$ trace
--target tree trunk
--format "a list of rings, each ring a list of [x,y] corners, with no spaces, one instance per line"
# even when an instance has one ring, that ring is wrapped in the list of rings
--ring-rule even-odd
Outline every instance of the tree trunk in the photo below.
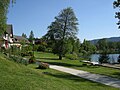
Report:
[[[63,50],[64,42],[66,30],[67,20],[67,16],[65,22],[65,23],[63,31],[63,35],[61,43],[61,47],[59,56],[59,60],[62,60]]]
[[[59,55],[59,60],[62,60],[62,55]]]

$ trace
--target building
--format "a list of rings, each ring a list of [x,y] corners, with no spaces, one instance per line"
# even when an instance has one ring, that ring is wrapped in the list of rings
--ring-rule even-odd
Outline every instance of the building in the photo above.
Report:
[[[27,38],[25,38],[21,36],[14,35],[13,38],[13,44],[10,45],[16,45],[14,46],[21,47],[23,43],[23,46],[25,44],[26,45],[30,43]]]
[[[26,44],[30,44],[29,43],[28,39],[24,38],[25,37],[13,35],[13,26],[11,25],[7,25],[7,30],[3,33],[5,34],[1,35],[0,40],[0,47],[2,47],[6,49],[11,48],[9,47],[14,46],[21,47],[23,42]]]
[[[13,29],[12,25],[7,25],[7,29],[3,34],[3,36],[2,34],[0,39],[1,39],[0,43],[1,42],[0,44],[2,48],[3,47],[6,49],[10,47],[10,44],[14,43],[13,42]]]

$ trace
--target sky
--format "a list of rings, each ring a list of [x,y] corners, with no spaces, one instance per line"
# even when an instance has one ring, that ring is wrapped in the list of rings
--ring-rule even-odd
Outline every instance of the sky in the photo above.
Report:
[[[15,35],[22,35],[22,33],[25,33],[29,38],[29,36],[31,29],[34,33],[34,35],[36,38],[41,37],[47,33],[47,27],[54,21],[54,17],[58,15],[61,10],[68,7],[72,7],[78,20],[79,26],[78,24],[79,31],[77,35],[77,36],[80,40],[81,41],[85,40],[83,39],[90,40],[102,38],[116,37],[120,36],[120,30],[118,30],[118,28],[116,24],[117,20],[115,17],[115,9],[113,9],[113,4],[112,4],[114,0],[16,0],[16,5],[15,3],[13,7],[10,5],[9,11],[7,16],[8,18],[7,22],[8,24],[12,24],[13,26],[14,31],[13,31]]]

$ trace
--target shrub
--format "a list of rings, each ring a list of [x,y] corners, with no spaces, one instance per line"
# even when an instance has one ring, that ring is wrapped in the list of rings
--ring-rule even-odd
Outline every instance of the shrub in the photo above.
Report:
[[[20,63],[26,65],[28,64],[28,60],[26,59],[21,58],[23,57],[14,56],[10,56],[11,60],[13,60],[15,62]]]
[[[21,52],[21,55],[22,57],[27,56],[32,56],[33,53],[31,52],[26,52],[28,51],[24,52]]]
[[[38,45],[34,45],[34,51],[37,51],[38,49]]]
[[[71,60],[75,60],[79,58],[78,57],[76,53],[72,53],[74,54],[66,54],[65,57]]]
[[[21,56],[24,56],[22,57],[27,56],[31,56],[32,54],[32,46],[30,45],[28,46],[22,46],[21,52]]]
[[[38,69],[48,69],[49,68],[49,64],[47,63],[40,62]]]
[[[27,56],[32,56],[33,54],[33,52],[29,51],[25,51],[27,52],[21,52],[21,55],[22,57]]]
[[[46,47],[42,45],[39,45],[37,51],[40,51],[45,52]]]
[[[35,59],[36,60],[34,56],[31,56],[29,60],[30,65],[31,63],[35,63]]]

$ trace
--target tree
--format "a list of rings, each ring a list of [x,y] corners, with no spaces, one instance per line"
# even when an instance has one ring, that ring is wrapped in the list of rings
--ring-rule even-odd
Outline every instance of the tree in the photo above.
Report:
[[[109,47],[108,48],[108,43],[106,39],[100,39],[97,43],[97,45],[96,45],[99,51],[100,50],[103,52],[107,52],[107,51]]]
[[[65,46],[65,41],[70,37],[75,37],[76,33],[77,35],[78,27],[77,29],[78,22],[77,22],[78,20],[75,15],[73,9],[70,7],[63,9],[59,14],[59,15],[55,17],[55,21],[51,23],[51,25],[47,28],[49,29],[46,35],[47,35],[48,38],[52,38],[53,39],[58,43],[55,44],[59,44],[55,46],[58,46],[58,50],[56,54],[60,55],[59,56],[59,58],[61,61],[64,54],[65,47],[64,44]]]
[[[7,27],[6,23],[7,19],[7,14],[10,3],[11,1],[13,5],[14,1],[15,3],[15,0],[0,0],[0,34],[1,34],[5,31]]]
[[[79,51],[81,44],[79,39],[76,39],[75,45],[76,47],[77,52],[79,52]]]
[[[117,53],[117,42],[108,42],[108,53]]]
[[[75,39],[73,37],[69,37],[68,40],[68,42],[66,43],[70,44],[69,47],[71,44],[71,52],[72,54],[75,50]]]
[[[70,51],[71,54],[75,53],[79,53],[80,46],[80,42],[78,38],[75,38],[71,37],[69,38],[67,44],[68,42],[69,46],[71,46],[71,53]],[[70,44],[71,44],[72,45],[70,45]]]
[[[120,42],[117,42],[116,47],[116,48],[119,52],[120,54]]]
[[[33,42],[34,38],[34,34],[33,31],[31,31],[29,37],[29,41],[32,42]]]
[[[27,35],[23,33],[22,32],[22,37],[27,38]]]
[[[80,51],[85,55],[86,54],[90,54],[95,53],[96,49],[95,45],[91,44],[90,41],[88,41],[84,39],[83,43],[81,45]]]
[[[120,0],[115,0],[113,3],[113,7],[115,8],[119,8],[117,9],[120,10]],[[118,19],[118,23],[117,23],[119,30],[120,28],[120,11],[118,11],[114,14],[116,14],[115,17],[116,18]]]

